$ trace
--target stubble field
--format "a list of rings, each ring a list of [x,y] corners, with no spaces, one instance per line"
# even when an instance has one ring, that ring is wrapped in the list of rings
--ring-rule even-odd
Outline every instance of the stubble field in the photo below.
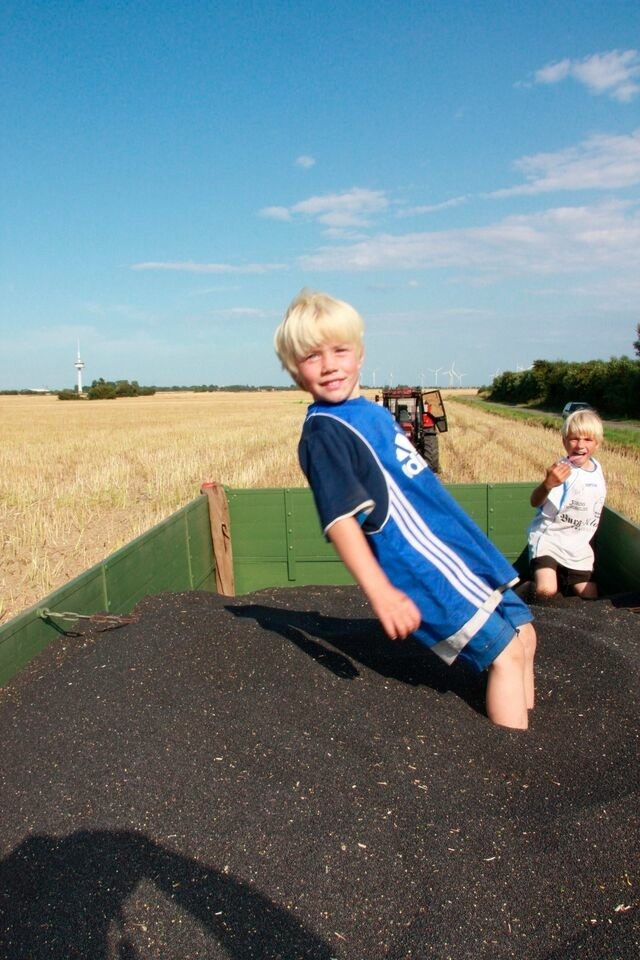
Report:
[[[299,391],[254,393],[176,393],[100,402],[60,402],[54,396],[0,397],[0,542],[3,546],[0,573],[0,624],[13,616],[183,506],[198,494],[202,481],[213,480],[234,487],[301,486],[305,483],[297,464],[296,447],[309,396]],[[562,453],[559,431],[521,424],[451,401],[447,406],[449,432],[439,437],[443,482],[540,482],[546,466]],[[606,445],[598,454],[607,478],[609,505],[640,524],[640,454]]]

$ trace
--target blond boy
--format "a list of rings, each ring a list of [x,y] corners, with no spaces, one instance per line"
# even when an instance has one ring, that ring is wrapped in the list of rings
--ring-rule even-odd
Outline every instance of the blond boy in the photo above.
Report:
[[[352,306],[325,294],[303,291],[291,304],[274,337],[276,353],[297,384],[312,394],[299,445],[299,461],[312,489],[323,530],[362,589],[390,639],[400,640],[412,635],[448,663],[458,660],[487,675],[486,711],[493,723],[516,729],[528,728],[528,712],[534,701],[533,664],[536,640],[530,611],[511,589],[518,578],[513,568],[445,490],[386,409],[360,396],[360,370],[363,359],[364,323]]]
[[[532,492],[530,502],[538,511],[529,529],[528,540],[529,557],[536,597],[549,598],[560,592],[572,591],[586,600],[598,597],[597,585],[593,579],[594,557],[591,541],[597,529],[606,495],[606,486],[601,466],[593,455],[602,442],[603,426],[600,418],[594,410],[578,410],[564,421],[561,434],[566,456],[547,467],[545,478]]]

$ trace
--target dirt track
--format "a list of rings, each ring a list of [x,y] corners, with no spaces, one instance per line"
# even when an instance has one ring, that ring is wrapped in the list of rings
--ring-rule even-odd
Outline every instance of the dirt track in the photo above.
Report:
[[[534,960],[636,960],[640,943],[638,849],[640,797],[638,766],[640,647],[638,614],[605,600],[592,603],[570,600],[537,609],[539,703],[527,734],[495,728],[482,716],[482,682],[458,667],[448,669],[413,644],[387,644],[356,587],[270,590],[232,599],[206,594],[167,595],[144,600],[130,626],[60,639],[0,692],[3,747],[0,763],[0,957],[10,960],[197,958],[340,960],[477,960],[511,958]]]

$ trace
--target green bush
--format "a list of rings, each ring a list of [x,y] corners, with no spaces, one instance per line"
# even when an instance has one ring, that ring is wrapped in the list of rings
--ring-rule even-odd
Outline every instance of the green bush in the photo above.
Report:
[[[109,399],[116,399],[120,397],[132,397],[152,395],[156,392],[154,387],[141,387],[137,381],[130,382],[126,380],[122,380],[115,382],[107,381],[101,378],[93,381],[87,393],[88,399],[92,400]]]
[[[63,389],[62,391],[58,392],[57,397],[60,400],[79,400],[83,398],[82,395],[77,392],[77,390],[67,389]]]
[[[621,356],[607,361],[596,360],[580,363],[575,362],[535,360],[530,370],[515,372],[507,371],[494,379],[489,390],[488,399],[495,402],[535,405],[558,411],[569,401],[587,401],[604,415],[611,417],[640,419],[640,361]]]

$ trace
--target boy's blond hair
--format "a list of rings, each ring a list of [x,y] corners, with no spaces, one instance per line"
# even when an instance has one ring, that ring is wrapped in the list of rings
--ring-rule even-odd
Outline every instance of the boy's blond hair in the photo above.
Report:
[[[561,431],[563,439],[579,436],[591,437],[599,443],[601,443],[603,438],[603,425],[599,416],[594,410],[582,409],[570,414],[563,423]]]
[[[322,293],[304,288],[292,301],[281,323],[276,330],[274,337],[274,347],[283,367],[296,379],[298,361],[312,350],[333,340],[337,342],[353,344],[363,356],[364,323],[357,311],[347,303]]]

